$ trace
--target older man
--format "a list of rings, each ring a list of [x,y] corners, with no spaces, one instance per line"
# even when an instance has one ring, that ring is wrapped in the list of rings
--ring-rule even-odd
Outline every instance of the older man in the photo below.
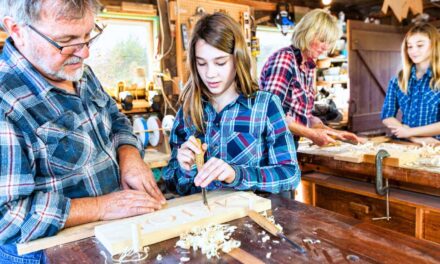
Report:
[[[121,218],[151,212],[160,208],[165,201],[155,182],[150,169],[144,163],[140,154],[141,148],[126,117],[119,113],[115,103],[105,92],[90,68],[82,63],[89,55],[89,47],[102,32],[102,28],[95,24],[94,18],[99,6],[98,0],[0,0],[0,16],[3,26],[9,35],[0,58],[0,238],[0,263],[44,263],[44,255],[40,252],[18,257],[15,244],[53,235],[63,228],[94,221]]]

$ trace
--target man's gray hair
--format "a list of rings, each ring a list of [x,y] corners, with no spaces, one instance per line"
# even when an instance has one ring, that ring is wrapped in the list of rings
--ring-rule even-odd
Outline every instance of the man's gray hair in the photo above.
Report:
[[[55,18],[60,19],[74,20],[83,18],[86,13],[91,11],[95,14],[100,10],[101,6],[99,0],[26,0],[0,0],[0,26],[3,26],[2,19],[7,16],[12,17],[16,23],[23,25],[26,24],[32,24],[40,20],[40,18],[43,6],[46,1],[50,1],[50,9],[56,11]]]

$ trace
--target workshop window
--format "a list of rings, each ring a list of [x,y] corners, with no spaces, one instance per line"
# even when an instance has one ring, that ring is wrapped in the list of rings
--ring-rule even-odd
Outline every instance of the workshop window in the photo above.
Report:
[[[157,41],[157,17],[145,18],[136,18],[125,16],[122,18],[115,18],[115,15],[109,15],[103,14],[99,16],[98,23],[105,26],[104,32],[95,43],[91,46],[90,55],[86,62],[93,70],[106,90],[117,88],[118,82],[123,81],[127,87],[132,85],[138,77],[139,72],[143,72],[147,81],[152,79],[153,72],[158,70],[158,64],[154,59],[155,49]]]
[[[257,73],[259,78],[262,68],[267,60],[267,58],[271,55],[276,51],[282,48],[289,46],[291,42],[292,31],[290,30],[287,35],[283,35],[279,29],[275,27],[259,26],[257,28],[256,35],[259,40],[260,48],[260,54],[257,58]]]

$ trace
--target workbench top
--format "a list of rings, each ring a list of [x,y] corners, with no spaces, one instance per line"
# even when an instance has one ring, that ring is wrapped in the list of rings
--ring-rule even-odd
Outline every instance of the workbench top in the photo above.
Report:
[[[262,241],[262,229],[247,217],[236,220],[229,223],[238,227],[232,237],[242,242],[240,249],[249,253],[266,263],[397,263],[440,263],[440,245],[427,241],[418,239],[388,230],[325,210],[282,198],[276,195],[270,195],[275,220],[284,227],[284,233],[291,239],[307,249],[307,253],[303,255],[297,252],[286,242],[276,243],[279,239],[273,237],[264,243]],[[93,236],[87,239],[58,246],[45,250],[50,263],[111,263],[111,257]],[[199,251],[193,252],[174,247],[178,238],[151,245],[149,257],[143,262],[136,263],[178,263],[183,255],[190,258],[189,263],[208,263],[207,258]],[[212,263],[240,263],[228,254],[221,253],[221,260],[211,260]],[[320,243],[312,244],[304,242],[303,239],[319,240]],[[159,253],[162,257],[161,262],[155,259]],[[267,253],[271,253],[269,259]]]

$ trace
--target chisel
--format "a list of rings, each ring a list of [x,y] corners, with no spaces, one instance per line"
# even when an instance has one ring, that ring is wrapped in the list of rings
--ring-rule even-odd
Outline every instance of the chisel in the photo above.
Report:
[[[204,152],[202,148],[202,144],[200,139],[197,138],[198,146],[201,152],[200,154],[196,154],[196,165],[198,172],[203,167],[204,163]],[[206,188],[202,188],[202,193],[203,201],[204,205],[208,207],[208,209],[210,209],[207,198],[207,193]]]
[[[292,245],[295,249],[301,253],[305,253],[306,251],[305,249],[296,243],[291,240],[280,231],[276,226],[263,216],[261,215],[257,212],[253,210],[249,210],[248,212],[248,216],[260,226],[271,234],[275,236],[283,239]]]

